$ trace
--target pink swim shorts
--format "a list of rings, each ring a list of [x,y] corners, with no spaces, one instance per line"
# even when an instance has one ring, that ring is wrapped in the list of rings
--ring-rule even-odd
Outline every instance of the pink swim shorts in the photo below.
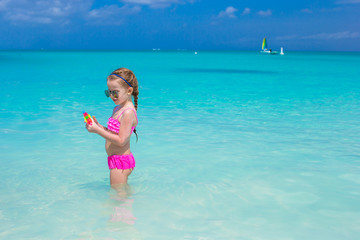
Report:
[[[121,170],[129,169],[133,169],[135,166],[135,161],[134,157],[132,153],[131,153],[127,155],[116,155],[108,156],[108,163],[109,169],[123,169]]]

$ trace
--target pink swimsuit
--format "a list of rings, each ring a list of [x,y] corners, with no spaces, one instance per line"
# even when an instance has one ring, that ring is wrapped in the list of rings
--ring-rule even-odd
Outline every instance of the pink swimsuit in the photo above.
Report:
[[[127,155],[116,155],[108,156],[108,163],[109,169],[115,169],[115,168],[124,170],[127,169],[133,169],[135,166],[135,161],[134,157],[132,153],[131,153]],[[113,132],[115,133],[119,133],[120,124],[119,119],[126,110],[131,109],[133,110],[136,117],[137,123],[138,121],[137,115],[135,109],[131,108],[127,108],[122,111],[117,119],[110,117],[108,121],[108,129]],[[132,127],[132,131],[133,133],[136,126]]]
[[[108,129],[113,132],[118,133],[119,133],[120,124],[119,119],[125,111],[131,109],[133,110],[136,117],[137,123],[138,121],[137,115],[135,109],[131,108],[127,108],[122,111],[117,119],[115,119],[111,117],[108,120]],[[133,132],[136,126],[133,126],[132,128],[132,132]]]

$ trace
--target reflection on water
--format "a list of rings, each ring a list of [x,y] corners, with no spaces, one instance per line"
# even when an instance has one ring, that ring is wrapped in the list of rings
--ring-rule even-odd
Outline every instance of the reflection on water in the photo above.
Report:
[[[99,214],[104,217],[98,219],[93,223],[96,227],[86,232],[80,233],[78,239],[135,239],[133,240],[143,239],[138,229],[134,226],[136,221],[136,217],[134,216],[133,209],[134,199],[132,199],[132,190],[130,185],[126,184],[120,184],[122,185],[113,186],[108,193],[109,197],[104,201],[100,202],[100,210]]]
[[[134,224],[136,219],[133,214],[132,207],[133,207],[134,199],[130,199],[131,195],[131,189],[130,185],[126,184],[120,184],[122,185],[112,186],[112,190],[110,194],[110,199],[111,201],[110,206],[113,206],[113,212],[110,219],[110,222],[121,222],[129,225],[133,225]]]
[[[136,218],[133,213],[133,209],[134,199],[131,198],[132,194],[132,190],[130,185],[126,184],[121,184],[117,185],[113,185],[109,193],[109,198],[105,205],[105,210],[109,216],[106,228],[106,233],[103,234],[109,234],[113,237],[118,234],[119,239],[142,239],[139,231],[135,227]]]

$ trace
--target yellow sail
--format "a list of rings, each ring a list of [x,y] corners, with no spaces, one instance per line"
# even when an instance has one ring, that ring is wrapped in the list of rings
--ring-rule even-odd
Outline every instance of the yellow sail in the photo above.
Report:
[[[265,37],[263,40],[262,46],[262,50],[268,49],[267,48],[267,41]]]

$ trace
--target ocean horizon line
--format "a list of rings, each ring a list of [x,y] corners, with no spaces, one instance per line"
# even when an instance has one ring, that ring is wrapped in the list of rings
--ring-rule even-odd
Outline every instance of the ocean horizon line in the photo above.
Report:
[[[15,52],[19,51],[28,52],[38,52],[42,51],[47,52],[101,52],[260,52],[260,49],[256,50],[250,50],[228,49],[163,49],[159,48],[147,49],[37,49],[0,49],[0,52]],[[284,49],[284,52],[301,53],[360,53],[360,51],[348,51],[338,50],[340,51],[332,50],[288,50]]]

